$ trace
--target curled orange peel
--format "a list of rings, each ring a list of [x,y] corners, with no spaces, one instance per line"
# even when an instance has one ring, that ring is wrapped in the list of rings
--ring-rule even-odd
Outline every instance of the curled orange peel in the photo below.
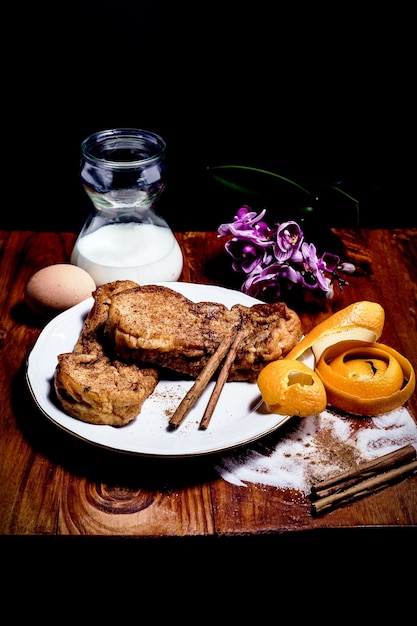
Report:
[[[382,333],[385,320],[385,311],[380,304],[370,301],[359,301],[348,306],[335,313],[317,325],[306,335],[300,341],[284,358],[291,360],[300,358],[307,350],[311,349],[317,362],[326,348],[340,341],[359,340],[371,343],[378,341]]]
[[[319,386],[306,383],[313,380],[311,373],[322,383],[327,405],[354,415],[369,416],[379,415],[396,409],[405,404],[415,390],[416,376],[411,362],[391,347],[377,342],[382,334],[385,318],[383,306],[371,301],[358,301],[335,313],[312,329],[276,366],[272,363],[266,366],[257,379],[266,407],[272,412],[305,416],[318,413],[324,410],[323,395],[318,399]],[[296,363],[307,368],[304,380],[295,373],[299,368]],[[312,352],[316,364],[310,368],[303,361],[304,357],[310,358]],[[309,395],[314,390],[317,394],[315,404]]]
[[[317,363],[315,370],[322,381],[326,391],[328,404],[336,408],[353,414],[367,416],[379,415],[396,409],[403,405],[411,396],[415,390],[416,380],[415,372],[409,360],[389,346],[380,343],[352,342],[342,342],[335,343],[325,349]]]

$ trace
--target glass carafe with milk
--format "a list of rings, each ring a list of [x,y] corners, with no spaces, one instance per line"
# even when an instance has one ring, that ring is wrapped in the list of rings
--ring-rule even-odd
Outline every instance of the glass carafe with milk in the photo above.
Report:
[[[117,280],[131,280],[141,284],[176,281],[180,276],[183,264],[182,252],[172,231],[165,220],[155,211],[155,204],[165,186],[165,141],[155,133],[139,129],[121,128],[97,132],[86,138],[81,145],[81,179],[83,187],[94,205],[75,243],[70,262],[86,270],[93,278],[97,286]]]

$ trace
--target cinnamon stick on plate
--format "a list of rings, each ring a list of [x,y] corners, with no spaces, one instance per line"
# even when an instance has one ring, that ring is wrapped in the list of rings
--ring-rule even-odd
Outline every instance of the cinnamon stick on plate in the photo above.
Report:
[[[235,359],[240,344],[245,334],[244,328],[241,328],[236,334],[233,342],[223,364],[216,382],[212,393],[202,418],[200,424],[200,429],[207,429],[225,383],[229,375],[230,369]]]
[[[184,397],[169,421],[170,426],[176,428],[182,423],[186,416],[205,389],[216,371],[220,365],[233,342],[239,328],[234,327],[231,333],[226,335],[206,364],[192,386]]]
[[[374,460],[362,464],[356,469],[342,473],[330,479],[319,482],[311,486],[311,497],[316,499],[312,504],[312,512],[321,513],[327,510],[332,509],[339,505],[347,503],[362,497],[376,492],[392,483],[404,478],[417,470],[416,448],[410,444]]]

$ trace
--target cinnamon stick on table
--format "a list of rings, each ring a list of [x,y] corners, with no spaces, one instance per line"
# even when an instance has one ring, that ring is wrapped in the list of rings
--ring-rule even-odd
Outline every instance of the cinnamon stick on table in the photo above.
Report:
[[[176,428],[182,423],[188,413],[202,394],[217,369],[220,365],[233,342],[237,333],[238,328],[235,326],[231,333],[225,336],[196,379],[193,385],[184,397],[169,421],[170,426]]]
[[[323,480],[311,486],[312,496],[319,497],[325,497],[345,489],[367,478],[369,478],[385,470],[391,469],[406,462],[411,461],[416,458],[417,452],[416,448],[409,444],[383,456],[361,464],[353,470],[349,470],[331,478]]]
[[[392,483],[404,478],[417,470],[416,449],[411,445],[407,445],[399,449],[372,461],[364,463],[354,470],[343,473],[331,479],[317,483],[311,487],[311,497],[319,498],[312,503],[312,511],[317,514],[376,492]]]

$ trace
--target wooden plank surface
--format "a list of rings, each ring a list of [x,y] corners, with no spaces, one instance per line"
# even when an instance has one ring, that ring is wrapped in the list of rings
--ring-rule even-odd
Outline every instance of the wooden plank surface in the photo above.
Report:
[[[35,271],[49,264],[68,261],[75,239],[74,233],[0,231],[0,393],[1,401],[0,438],[0,535],[68,535],[172,537],[277,533],[324,528],[351,528],[369,526],[417,526],[417,475],[413,476],[378,493],[317,518],[311,516],[308,498],[290,490],[250,483],[242,488],[220,479],[215,470],[216,457],[170,460],[145,459],[100,449],[58,429],[40,413],[25,387],[25,361],[43,326],[24,305],[24,286]],[[300,315],[305,332],[334,311],[361,299],[375,300],[385,306],[386,322],[381,340],[406,356],[417,371],[417,230],[339,230],[331,233],[343,247],[347,258],[356,264],[357,271],[349,280],[349,287],[329,301],[311,297],[289,303]],[[212,232],[176,233],[186,259],[181,280],[239,288],[239,277],[230,270],[230,261],[224,251],[224,241]],[[406,406],[415,419],[417,415],[417,403],[415,393]],[[261,444],[272,445],[281,434],[277,432]]]

